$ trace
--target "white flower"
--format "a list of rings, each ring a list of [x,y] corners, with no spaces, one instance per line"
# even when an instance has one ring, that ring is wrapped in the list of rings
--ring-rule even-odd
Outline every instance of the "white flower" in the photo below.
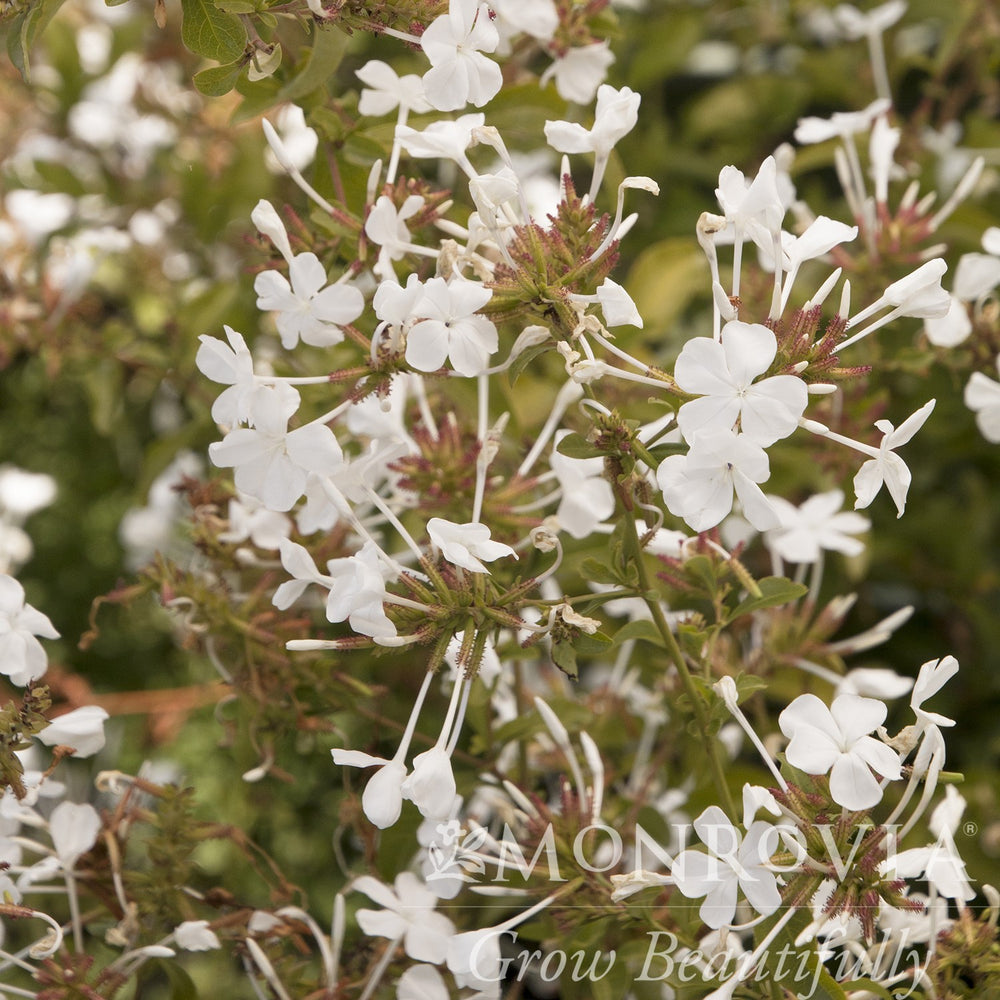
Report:
[[[776,336],[766,326],[733,320],[723,327],[720,341],[704,337],[693,338],[685,343],[675,364],[675,381],[683,391],[701,396],[682,405],[677,416],[677,424],[688,441],[697,433],[734,429],[738,423],[741,432],[751,443],[765,447],[793,433],[808,401],[808,391],[802,379],[793,375],[777,375],[754,382],[771,365],[777,350]]]
[[[833,16],[846,37],[853,39],[863,38],[872,33],[880,33],[900,20],[907,8],[906,0],[887,0],[889,1],[864,12],[849,4],[843,3],[834,8]]]
[[[928,824],[930,831],[938,839],[934,845],[902,851],[883,863],[884,868],[892,873],[890,877],[927,879],[940,895],[946,898],[968,902],[975,898],[976,893],[970,883],[965,867],[954,840],[954,836],[966,806],[966,801],[953,785],[946,787],[946,798],[934,810]]]
[[[953,347],[967,339],[973,328],[967,309],[962,300],[952,293],[950,299],[948,310],[943,316],[930,317],[925,320],[924,329],[931,344],[938,347]]]
[[[579,539],[586,538],[598,524],[614,513],[615,503],[612,486],[604,477],[604,460],[600,457],[576,459],[563,455],[555,448],[550,457],[550,465],[560,484],[561,498],[556,514],[560,527],[573,537]],[[556,444],[570,432],[564,430],[557,433],[555,438]]]
[[[748,233],[766,245],[770,242],[770,234],[777,231],[784,214],[784,210],[777,184],[777,165],[774,156],[768,156],[763,162],[752,182],[747,182],[743,172],[730,165],[722,168],[715,193],[725,218],[735,229],[738,241],[742,241],[742,233]]]
[[[425,96],[421,78],[414,73],[400,77],[391,66],[381,60],[370,60],[355,74],[366,86],[361,92],[358,105],[359,113],[366,116],[383,116],[400,107],[416,113],[424,113],[432,109]]]
[[[450,993],[441,975],[433,965],[421,964],[410,967],[404,972],[397,984],[397,1000],[450,1000]]]
[[[885,116],[881,116],[874,122],[869,141],[869,150],[876,202],[880,205],[885,205],[888,198],[888,186],[895,167],[893,157],[901,136],[901,130],[890,126]]]
[[[427,525],[427,530],[432,542],[441,552],[445,559],[455,565],[476,573],[490,573],[480,560],[490,562],[507,555],[517,557],[513,549],[508,545],[491,540],[488,526],[478,522],[471,522],[460,524],[436,517],[430,519]]]
[[[926,421],[934,407],[936,400],[931,400],[907,418],[897,429],[887,420],[876,421],[875,426],[884,434],[877,455],[864,463],[854,478],[854,488],[856,496],[855,509],[862,509],[870,505],[881,488],[885,484],[896,506],[900,518],[904,512],[907,493],[912,476],[904,461],[895,454],[894,449],[907,443]]]
[[[397,635],[395,625],[386,616],[383,605],[386,592],[381,560],[373,542],[369,541],[360,551],[349,557],[333,559],[327,562],[327,575],[320,574],[307,550],[303,546],[283,538],[279,544],[283,566],[295,578],[280,585],[273,596],[273,605],[282,610],[287,609],[312,582],[329,589],[326,605],[326,618],[333,623],[347,621],[355,632],[375,638],[387,638]]]
[[[901,776],[899,757],[892,748],[868,735],[884,723],[887,712],[885,704],[878,700],[847,694],[837,696],[829,708],[815,695],[805,694],[797,697],[779,716],[779,725],[783,734],[790,740],[784,755],[791,765],[809,774],[820,775],[830,772],[830,793],[835,802],[851,810],[864,810],[876,804],[882,799],[882,788],[872,772],[893,780]]]
[[[91,805],[63,801],[53,809],[49,822],[49,831],[59,863],[64,870],[71,871],[79,857],[91,849],[95,844],[102,825],[99,814]]]
[[[782,231],[782,247],[787,274],[782,286],[781,309],[787,304],[794,282],[803,263],[823,256],[842,243],[855,239],[859,228],[819,215],[797,238]]]
[[[489,8],[478,0],[450,0],[448,12],[436,18],[421,35],[420,44],[433,67],[423,75],[424,95],[432,107],[442,112],[460,109],[470,102],[479,108],[494,97],[502,85],[502,75],[499,65],[482,54],[496,49],[500,37],[491,19]]]
[[[318,134],[305,123],[304,110],[294,105],[286,105],[278,111],[276,119],[276,128],[264,119],[267,126],[265,130],[271,149],[265,150],[265,161],[270,169],[276,173],[286,169],[302,170],[314,159],[318,145]]]
[[[291,262],[293,256],[285,226],[277,212],[269,201],[261,198],[251,213],[251,220],[259,232],[268,238],[285,259],[286,261]]]
[[[248,540],[261,549],[277,549],[282,539],[287,538],[291,530],[291,522],[286,515],[269,510],[249,495],[230,499],[228,506],[229,529],[218,534],[218,540],[231,544],[237,544]]]
[[[496,25],[505,42],[510,35],[526,34],[541,41],[550,41],[559,26],[560,19],[554,0],[499,0],[490,4],[497,17]]]
[[[344,335],[340,327],[355,320],[364,309],[364,297],[354,285],[342,283],[327,286],[328,278],[324,267],[314,253],[307,252],[296,255],[289,263],[290,281],[274,270],[258,273],[254,283],[258,308],[278,313],[276,321],[283,347],[293,349],[300,339],[307,344],[322,347],[335,345],[343,340]]]
[[[330,751],[335,764],[342,766],[351,766],[363,768],[376,766],[380,769],[368,782],[362,795],[362,810],[370,822],[380,829],[385,829],[395,824],[401,813],[403,798],[401,788],[407,774],[407,769],[401,759],[395,758],[391,760],[356,751],[335,748]]]
[[[104,722],[109,718],[107,711],[98,706],[88,705],[70,711],[53,720],[48,726],[37,733],[37,738],[48,746],[64,745],[74,748],[76,758],[90,757],[105,746]]]
[[[780,518],[780,526],[766,533],[764,540],[768,548],[786,561],[798,563],[816,563],[820,558],[823,550],[836,551],[852,557],[864,551],[864,543],[851,536],[868,531],[871,522],[859,514],[841,511],[845,495],[839,489],[812,496],[798,507],[780,497],[769,495],[768,499]]]
[[[815,117],[806,117],[799,120],[794,135],[795,141],[801,145],[805,145],[823,142],[831,138],[838,137],[846,140],[855,133],[866,131],[870,128],[875,119],[889,110],[892,102],[880,97],[862,110],[854,112],[835,112],[828,120]]]
[[[366,220],[364,228],[366,235],[380,247],[377,263],[373,269],[377,276],[385,280],[393,281],[395,277],[390,261],[401,259],[412,247],[411,235],[405,221],[417,214],[424,207],[424,199],[418,195],[409,195],[398,210],[390,197],[383,195],[377,199]]]
[[[377,639],[393,637],[397,634],[395,626],[385,614],[383,603],[386,596],[385,578],[383,574],[384,565],[373,542],[368,540],[361,550],[352,556],[328,561],[327,566],[332,582],[326,605],[326,614],[329,621],[339,622],[346,620],[354,631]]]
[[[574,154],[591,152],[595,154],[594,175],[591,186],[591,198],[598,189],[611,152],[618,141],[635,127],[638,119],[638,110],[641,97],[626,86],[618,90],[604,83],[598,89],[594,125],[588,130],[579,124],[565,121],[546,121],[544,130],[548,143],[558,152]]]
[[[903,316],[927,319],[943,317],[947,314],[951,305],[951,297],[941,284],[941,279],[947,269],[947,263],[941,258],[935,258],[926,262],[909,274],[888,286],[880,298],[847,321],[846,329],[850,329],[888,305],[894,308],[869,326],[841,342],[838,347],[843,349],[894,319]]]
[[[959,663],[954,656],[949,655],[943,658],[925,662],[921,667],[911,695],[910,705],[917,718],[919,727],[923,729],[933,726],[955,726],[955,720],[922,709],[923,702],[938,692],[950,678],[959,671]]]
[[[721,522],[732,510],[734,491],[742,506],[744,515],[757,530],[764,531],[778,526],[778,517],[757,484],[767,480],[770,472],[767,454],[744,435],[737,435],[729,429],[696,435],[687,455],[670,455],[662,461],[657,471],[657,480],[668,508],[675,515],[681,517],[696,531],[705,531]]]
[[[946,312],[948,305],[948,295],[941,286],[941,279],[947,268],[947,263],[941,258],[935,258],[926,262],[910,274],[887,287],[880,302],[892,305],[897,315],[921,318],[939,316]],[[857,322],[856,318],[848,322],[848,328]]]
[[[52,503],[56,495],[56,481],[50,476],[43,473],[34,473],[8,464],[0,466],[0,507],[8,517],[20,522]]]
[[[253,358],[242,334],[225,325],[225,332],[229,342],[228,346],[217,338],[206,335],[199,336],[200,344],[195,358],[197,368],[210,380],[229,386],[215,401],[211,411],[213,419],[220,425],[232,426],[249,420],[254,396],[260,388],[255,379]]]
[[[963,342],[974,328],[964,303],[978,303],[990,293],[1000,282],[1000,258],[991,254],[970,253],[962,256],[956,267],[948,312],[943,317],[931,317],[925,320],[925,328],[928,338],[934,346],[951,347]]]
[[[965,387],[963,399],[966,406],[975,412],[976,423],[983,436],[992,443],[1000,443],[1000,383],[979,372],[973,372]],[[1000,355],[997,359],[998,372],[1000,372]]]
[[[392,941],[401,939],[406,954],[413,959],[434,964],[442,964],[446,959],[449,942],[455,932],[453,923],[442,914],[435,912],[437,898],[412,872],[402,872],[395,880],[393,890],[371,876],[360,876],[352,886],[383,907],[383,910],[360,909],[357,913],[358,924],[366,935],[385,937]]]
[[[771,824],[760,821],[751,824],[744,838],[718,806],[709,806],[694,822],[694,828],[711,853],[687,850],[678,855],[672,867],[672,875],[680,891],[688,898],[705,897],[698,914],[710,928],[717,929],[733,922],[739,889],[758,913],[766,915],[776,912],[782,902],[775,874],[766,867],[771,852],[778,844]]]
[[[221,944],[217,936],[208,925],[208,920],[199,920],[185,921],[176,927],[173,934],[174,940],[178,947],[187,951],[207,951],[220,948]]]
[[[543,87],[550,79],[554,79],[557,92],[564,100],[586,105],[593,101],[596,91],[606,78],[607,70],[615,59],[607,40],[571,48],[563,55],[556,58],[550,67],[545,70],[539,81]]]
[[[473,132],[485,124],[485,116],[481,113],[473,113],[460,116],[452,121],[436,121],[427,126],[423,131],[418,131],[408,126],[397,126],[395,135],[402,148],[412,156],[423,158],[433,158],[450,159],[460,163],[465,160],[465,152],[473,142]]]
[[[449,358],[456,372],[466,376],[477,376],[487,367],[490,355],[498,348],[498,334],[493,322],[477,313],[492,298],[492,290],[475,281],[456,278],[450,282],[438,277],[427,280],[413,311],[422,318],[409,329],[405,355],[407,362],[420,371],[431,372],[439,370]]]
[[[621,325],[632,325],[642,329],[643,321],[634,301],[624,288],[607,277],[595,291],[605,318],[605,324],[609,327]]]
[[[445,819],[450,816],[457,792],[450,755],[444,746],[437,745],[413,758],[411,773],[402,786],[403,797],[414,803],[425,818],[434,819]]]
[[[22,687],[41,677],[47,669],[47,656],[36,636],[52,639],[58,638],[59,634],[47,616],[25,603],[25,592],[20,583],[11,576],[4,574],[0,576],[0,672],[9,677],[11,683]]]
[[[255,427],[231,430],[223,440],[210,445],[208,453],[217,467],[234,467],[236,488],[257,499],[270,509],[281,512],[289,510],[302,495],[310,473],[332,476],[344,462],[340,446],[330,428],[322,424],[307,424],[290,432],[286,425],[299,404],[298,392],[284,384],[279,384],[255,396],[252,415]]]

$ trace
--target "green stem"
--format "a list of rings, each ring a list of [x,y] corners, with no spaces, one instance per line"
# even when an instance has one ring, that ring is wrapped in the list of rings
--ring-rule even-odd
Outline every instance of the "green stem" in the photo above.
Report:
[[[669,655],[677,670],[686,694],[691,702],[698,725],[701,731],[708,756],[713,778],[727,815],[732,819],[738,816],[726,778],[723,763],[719,754],[719,743],[711,732],[705,704],[691,674],[676,638],[667,621],[659,600],[648,597],[653,588],[644,560],[634,519],[624,518],[626,539],[637,570],[640,588],[655,625],[662,637]]]

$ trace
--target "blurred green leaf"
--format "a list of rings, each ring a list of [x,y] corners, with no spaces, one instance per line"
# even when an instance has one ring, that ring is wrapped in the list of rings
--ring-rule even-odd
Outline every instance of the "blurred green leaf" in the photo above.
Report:
[[[25,82],[30,82],[30,50],[36,38],[46,26],[62,5],[65,0],[36,0],[13,17],[7,30],[7,49],[9,58]]]
[[[313,44],[302,70],[287,83],[278,93],[276,101],[297,101],[323,86],[336,71],[347,49],[350,39],[345,33],[332,27],[324,27],[317,23],[314,28]]]
[[[761,592],[761,596],[750,596],[744,600],[733,609],[728,620],[732,621],[741,616],[764,608],[781,606],[797,599],[805,594],[808,589],[804,584],[796,583],[783,577],[765,577],[757,582]]]

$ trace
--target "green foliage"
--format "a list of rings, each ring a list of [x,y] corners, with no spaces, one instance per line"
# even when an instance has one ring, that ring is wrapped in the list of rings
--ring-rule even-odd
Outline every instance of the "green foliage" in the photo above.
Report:
[[[226,11],[210,0],[181,0],[183,16],[182,37],[185,46],[193,52],[221,63],[228,63],[242,55],[247,44],[247,32],[238,15]]]

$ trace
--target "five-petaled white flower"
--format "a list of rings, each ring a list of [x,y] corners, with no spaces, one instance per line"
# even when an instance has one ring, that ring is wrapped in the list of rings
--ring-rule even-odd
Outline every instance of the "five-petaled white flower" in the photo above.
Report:
[[[841,510],[845,496],[839,489],[812,496],[797,507],[781,497],[769,495],[768,499],[778,515],[781,523],[778,527],[766,533],[764,540],[768,548],[782,559],[800,564],[818,562],[823,550],[836,551],[852,557],[864,551],[864,543],[852,536],[868,531],[871,521],[855,512]]]
[[[386,594],[383,566],[373,542],[368,541],[360,551],[351,556],[329,560],[327,564],[327,574],[320,574],[310,554],[304,547],[285,538],[280,540],[280,550],[283,567],[295,578],[281,584],[274,593],[273,604],[281,610],[288,608],[312,582],[329,589],[326,605],[326,618],[333,623],[347,621],[355,632],[378,639],[397,635],[395,626],[385,613],[383,604]]]
[[[909,469],[903,460],[895,454],[894,449],[906,444],[922,426],[934,408],[936,401],[932,399],[909,417],[896,429],[889,420],[876,421],[875,426],[884,434],[877,453],[862,465],[854,479],[854,487],[856,498],[855,509],[863,509],[870,505],[881,488],[885,484],[896,506],[899,518],[904,514],[907,493],[912,477]]]
[[[367,116],[383,116],[400,107],[416,113],[428,112],[431,106],[424,95],[423,84],[420,77],[415,74],[399,76],[390,65],[380,60],[370,60],[355,74],[366,86],[361,92],[358,104],[358,113]]]
[[[583,105],[589,104],[593,100],[598,87],[603,84],[608,69],[615,59],[608,42],[604,40],[579,47],[570,48],[562,55],[555,58],[551,66],[543,72],[539,82],[543,86],[551,79],[555,80],[556,90],[564,100]]]
[[[778,845],[775,828],[771,824],[761,821],[752,822],[744,838],[719,807],[710,805],[694,822],[694,828],[710,853],[687,849],[676,858],[671,870],[674,881],[683,895],[689,898],[705,897],[699,911],[700,918],[711,928],[717,929],[731,923],[735,914],[739,889],[758,914],[767,915],[775,912],[782,903],[775,873],[767,868],[769,858]]]
[[[345,283],[329,285],[326,270],[315,254],[307,252],[296,255],[289,263],[290,281],[277,271],[271,270],[258,273],[254,285],[259,309],[277,312],[276,323],[284,348],[293,349],[300,340],[313,346],[324,347],[338,344],[345,338],[341,327],[358,318],[364,308],[364,297],[356,287]]]
[[[420,44],[431,63],[431,68],[423,76],[424,95],[432,107],[440,111],[452,111],[462,108],[469,102],[480,108],[494,97],[502,85],[502,75],[499,65],[482,53],[495,51],[500,37],[491,19],[488,6],[478,0],[450,0],[448,12],[437,17],[421,35]]]
[[[835,802],[851,810],[865,810],[881,801],[883,791],[873,772],[893,781],[901,776],[900,761],[896,752],[869,734],[884,723],[888,710],[883,702],[851,694],[839,695],[829,707],[815,695],[805,694],[797,697],[779,716],[779,725],[783,734],[790,740],[784,755],[791,765],[809,774],[818,775],[829,773],[830,793]]]
[[[479,522],[455,523],[435,516],[428,521],[427,528],[432,543],[439,549],[446,560],[469,571],[479,573],[490,573],[481,560],[490,562],[507,555],[517,557],[515,552],[509,545],[492,540],[489,527]]]
[[[11,576],[4,574],[0,576],[0,673],[7,675],[12,683],[23,687],[42,676],[47,668],[47,654],[36,636],[52,639],[58,638],[59,634],[46,615],[25,603],[25,592],[20,583]]]
[[[796,375],[777,375],[754,381],[769,368],[777,352],[777,342],[774,333],[765,326],[734,320],[723,326],[720,341],[705,337],[692,338],[685,343],[676,362],[674,376],[679,389],[700,396],[681,405],[676,421],[684,437],[689,441],[698,433],[720,430],[734,430],[738,424],[741,434],[754,444],[765,447],[789,435],[795,430],[808,402],[808,392],[805,382]]]
[[[401,940],[406,954],[413,959],[440,965],[446,960],[449,940],[455,935],[455,927],[449,919],[435,910],[438,899],[414,873],[403,871],[396,878],[392,889],[370,876],[360,876],[352,886],[383,907],[380,911],[365,909],[357,910],[357,922],[366,935],[385,937],[392,941]]]
[[[498,348],[498,334],[493,322],[477,313],[492,298],[492,290],[478,282],[457,278],[450,281],[437,277],[427,281],[413,311],[422,318],[409,329],[405,354],[406,361],[419,371],[432,372],[443,367],[446,360],[450,359],[455,371],[466,376],[477,376],[487,367],[489,358]]]
[[[744,516],[758,530],[763,531],[779,526],[778,516],[757,484],[766,481],[771,473],[766,452],[744,435],[725,429],[696,435],[687,454],[667,456],[657,469],[657,481],[663,493],[666,504],[671,513],[682,518],[696,531],[705,531],[721,522],[732,510],[734,493],[741,503]]]
[[[209,446],[209,455],[217,467],[235,467],[234,479],[237,489],[259,500],[269,509],[280,512],[289,510],[303,494],[310,473],[332,476],[343,463],[342,451],[332,431],[324,424],[307,424],[292,431],[288,431],[288,421],[298,408],[300,396],[293,388],[281,383],[255,395],[252,416],[254,427],[231,430],[221,442],[215,442]]]

